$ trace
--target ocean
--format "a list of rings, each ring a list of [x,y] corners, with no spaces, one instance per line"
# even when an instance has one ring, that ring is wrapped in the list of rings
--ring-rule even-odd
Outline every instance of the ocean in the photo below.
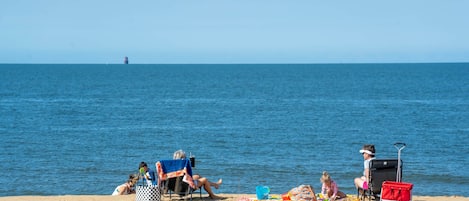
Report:
[[[181,149],[196,156],[196,166],[193,171],[213,181],[223,178],[223,184],[214,193],[255,193],[256,185],[268,185],[274,194],[283,193],[301,184],[310,184],[319,192],[321,185],[319,179],[323,171],[328,171],[341,190],[349,194],[356,194],[353,179],[361,175],[363,170],[363,159],[359,151],[363,144],[375,144],[378,158],[397,158],[397,150],[393,145],[396,141],[408,144],[400,155],[403,162],[403,181],[413,183],[413,195],[456,195],[469,196],[469,143],[469,63],[439,63],[413,64],[214,64],[209,65],[165,64],[94,65],[88,64],[0,64],[0,196],[23,195],[52,195],[111,194],[116,186],[125,182],[129,174],[136,173],[140,162],[145,160],[153,170],[157,161],[171,158],[174,151]]]

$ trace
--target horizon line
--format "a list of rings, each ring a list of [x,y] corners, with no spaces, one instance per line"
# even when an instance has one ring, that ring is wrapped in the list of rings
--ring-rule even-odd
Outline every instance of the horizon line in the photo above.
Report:
[[[129,64],[121,63],[0,63],[0,65],[293,65],[315,65],[322,64],[320,65],[337,64],[460,64],[469,63],[469,61],[451,61],[445,62],[440,62],[327,62],[305,63],[301,62],[281,63],[241,63],[243,62],[237,63],[127,63]]]

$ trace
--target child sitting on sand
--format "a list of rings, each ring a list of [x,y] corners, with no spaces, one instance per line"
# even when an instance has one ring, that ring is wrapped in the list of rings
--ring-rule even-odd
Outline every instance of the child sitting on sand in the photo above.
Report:
[[[327,171],[324,171],[320,180],[322,184],[322,188],[321,193],[324,197],[329,199],[330,201],[334,201],[337,199],[343,198],[346,197],[346,194],[340,191],[339,191],[337,183],[331,178]]]
[[[134,175],[133,174],[129,175],[129,178],[126,183],[120,185],[116,187],[113,193],[112,192],[113,197],[115,195],[124,195],[131,194],[135,193],[135,190],[133,188],[136,183],[137,183],[139,178],[138,175]]]

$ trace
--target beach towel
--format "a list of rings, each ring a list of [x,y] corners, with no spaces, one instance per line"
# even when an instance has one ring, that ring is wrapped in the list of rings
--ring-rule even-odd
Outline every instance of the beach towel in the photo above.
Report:
[[[157,162],[156,165],[159,181],[157,182],[161,183],[161,181],[171,178],[181,176],[183,176],[183,181],[187,183],[191,188],[195,189],[196,187],[192,178],[192,171],[190,163],[191,162],[187,159],[181,159],[183,160],[177,159],[179,160],[162,160]]]
[[[291,196],[291,200],[296,201],[317,201],[316,196],[313,189],[310,185],[301,185],[299,186],[294,188],[289,191],[289,193]]]

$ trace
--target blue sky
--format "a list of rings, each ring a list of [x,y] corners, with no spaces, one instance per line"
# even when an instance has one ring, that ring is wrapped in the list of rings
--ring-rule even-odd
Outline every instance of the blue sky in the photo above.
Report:
[[[131,63],[334,63],[379,62],[469,62],[469,0],[401,0],[385,1],[369,0],[361,1],[339,0],[335,1],[295,0],[141,0],[134,1],[124,0],[2,0],[0,8],[0,63],[122,63],[124,56],[128,56]]]

